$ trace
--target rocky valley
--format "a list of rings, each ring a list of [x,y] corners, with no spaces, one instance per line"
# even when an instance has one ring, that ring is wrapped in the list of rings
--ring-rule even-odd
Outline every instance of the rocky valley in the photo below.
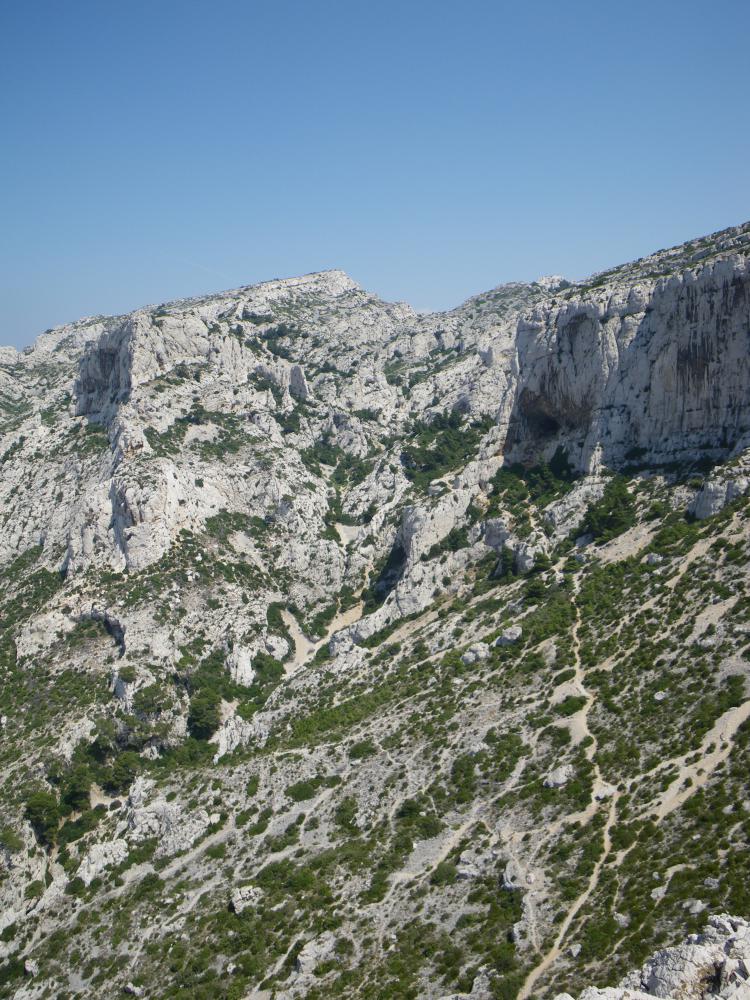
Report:
[[[23,352],[0,348],[0,994],[21,999],[139,996],[154,1000],[380,998],[507,1000],[556,997],[693,1000],[750,996],[750,665],[750,223],[573,282],[557,277],[504,285],[437,315],[382,301],[334,270],[56,327]]]

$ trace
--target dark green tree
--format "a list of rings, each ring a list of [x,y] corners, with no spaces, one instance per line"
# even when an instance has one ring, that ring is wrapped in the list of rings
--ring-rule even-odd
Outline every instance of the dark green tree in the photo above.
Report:
[[[60,811],[56,797],[50,792],[38,791],[31,794],[26,801],[25,815],[31,824],[39,841],[47,845],[53,845],[60,818]]]
[[[116,792],[125,792],[140,770],[141,762],[137,753],[133,751],[125,751],[117,756],[114,761],[106,785],[109,790]]]
[[[218,729],[220,722],[220,705],[221,699],[219,693],[209,688],[198,691],[191,699],[188,720],[188,727],[191,735],[200,740],[208,740]]]
[[[619,475],[612,478],[607,484],[601,498],[590,506],[581,528],[582,534],[591,534],[594,538],[603,542],[615,537],[634,525],[636,521],[635,505],[628,489],[625,477]]]
[[[90,795],[91,775],[89,769],[86,765],[80,764],[75,767],[64,777],[61,788],[61,805],[66,812],[76,811],[81,812],[89,808],[90,804]]]

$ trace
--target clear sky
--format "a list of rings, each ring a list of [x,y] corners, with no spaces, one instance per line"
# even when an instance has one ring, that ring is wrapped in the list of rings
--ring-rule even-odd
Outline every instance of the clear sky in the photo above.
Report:
[[[750,218],[750,4],[745,0],[555,0],[365,0],[126,0],[32,0],[0,4],[0,344],[24,345],[45,328],[89,314],[119,312],[171,298],[339,266],[370,290],[421,308],[444,308],[504,281],[555,273],[576,277]]]

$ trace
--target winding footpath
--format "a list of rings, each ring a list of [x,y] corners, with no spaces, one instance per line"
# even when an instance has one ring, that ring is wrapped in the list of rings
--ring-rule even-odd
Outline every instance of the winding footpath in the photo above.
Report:
[[[609,803],[606,821],[602,830],[603,848],[584,889],[569,906],[551,945],[528,974],[518,994],[517,1000],[528,1000],[538,982],[562,955],[567,934],[580,911],[597,887],[602,870],[612,854],[611,831],[616,822],[619,793],[604,782],[596,757],[598,744],[588,725],[588,714],[595,698],[585,687],[583,670],[581,665],[579,631],[582,617],[576,600],[580,586],[576,577],[572,598],[575,605],[575,619],[572,629],[572,643],[575,673],[574,684],[586,701],[580,710],[570,720],[571,735],[577,743],[590,736],[584,753],[595,769],[590,804],[581,814],[566,817],[551,827],[547,840],[558,832],[562,825],[573,821],[588,822],[608,797]],[[676,766],[678,773],[660,796],[658,804],[645,807],[639,815],[649,815],[657,824],[682,805],[706,783],[717,767],[729,757],[737,730],[750,716],[750,698],[723,714],[704,737],[698,752],[691,751],[670,761],[662,762],[647,777],[666,766]],[[632,847],[622,848],[611,860],[618,869]]]
[[[577,743],[589,739],[584,751],[587,759],[593,764],[594,776],[590,802],[585,811],[575,817],[584,824],[591,819],[610,790],[604,781],[598,764],[595,758],[598,747],[596,737],[591,733],[588,723],[588,714],[595,698],[585,686],[580,654],[580,640],[579,633],[581,622],[580,610],[577,601],[580,584],[578,575],[573,582],[572,600],[575,608],[575,618],[572,628],[572,646],[575,674],[573,682],[586,702],[569,721],[571,734]],[[609,807],[602,833],[603,848],[584,889],[572,902],[565,915],[553,943],[528,974],[518,994],[518,1000],[527,1000],[537,982],[562,954],[562,949],[568,930],[578,914],[598,884],[601,871],[611,851],[610,831],[616,820],[616,809],[619,792],[613,790],[609,797]],[[569,822],[573,817],[568,816],[564,822]]]

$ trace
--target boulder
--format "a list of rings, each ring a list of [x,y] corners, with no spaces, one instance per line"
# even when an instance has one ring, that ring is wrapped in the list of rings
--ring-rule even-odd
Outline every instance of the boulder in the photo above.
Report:
[[[725,915],[711,916],[703,932],[689,935],[683,944],[657,951],[639,970],[626,976],[617,987],[599,988],[589,987],[580,994],[579,1000],[652,1000],[657,997],[666,1000],[746,1000],[750,995],[750,924],[742,919]],[[564,1000],[570,994],[559,994],[554,1000]]]
[[[504,630],[501,634],[495,641],[495,646],[502,647],[513,645],[519,641],[523,634],[523,630],[521,626],[516,624]]]
[[[478,642],[468,648],[461,657],[461,662],[465,665],[472,665],[476,663],[487,659],[489,655],[489,648],[486,643]]]
[[[689,508],[691,513],[699,520],[708,518],[718,513],[733,500],[747,492],[750,481],[745,475],[734,478],[721,478],[708,481],[698,492]]]
[[[575,775],[575,770],[571,764],[564,764],[549,772],[545,778],[543,783],[545,787],[554,788],[562,787],[570,781]]]
[[[318,938],[308,941],[299,952],[295,961],[295,970],[299,976],[309,976],[313,974],[316,967],[332,953],[335,942],[335,936],[330,932],[326,932]]]

